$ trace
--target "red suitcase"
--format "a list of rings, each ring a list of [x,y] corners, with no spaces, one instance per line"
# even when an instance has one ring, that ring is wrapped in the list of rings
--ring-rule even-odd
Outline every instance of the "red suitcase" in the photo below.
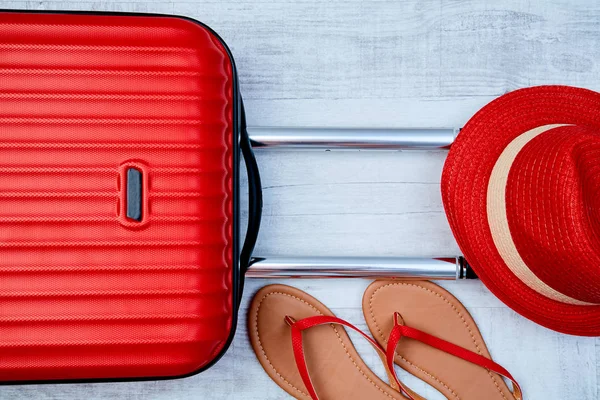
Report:
[[[207,369],[226,351],[234,335],[244,275],[258,277],[405,277],[439,279],[474,278],[463,258],[415,259],[341,258],[250,258],[259,230],[262,203],[260,177],[250,144],[267,147],[352,148],[447,148],[455,137],[455,129],[316,129],[246,128],[234,61],[225,43],[205,24],[183,17],[131,14],[0,11],[0,383],[179,378]],[[243,245],[239,244],[239,170],[242,154],[249,179],[248,224]]]
[[[0,378],[4,382],[177,377],[199,372],[214,363],[228,347],[234,335],[243,270],[256,237],[259,202],[254,196],[249,238],[240,259],[237,191],[240,147],[244,154],[253,184],[257,179],[255,164],[243,128],[244,120],[234,61],[225,43],[205,25],[187,18],[149,15],[13,12],[0,12]]]

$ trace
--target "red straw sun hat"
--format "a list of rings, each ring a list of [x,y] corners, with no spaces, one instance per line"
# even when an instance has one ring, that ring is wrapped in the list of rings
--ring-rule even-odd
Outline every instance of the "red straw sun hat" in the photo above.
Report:
[[[464,255],[485,285],[506,304],[524,316],[553,330],[576,335],[600,336],[600,94],[586,89],[562,86],[542,86],[518,90],[502,96],[481,109],[463,128],[451,148],[442,174],[442,193],[444,205],[452,230]]]

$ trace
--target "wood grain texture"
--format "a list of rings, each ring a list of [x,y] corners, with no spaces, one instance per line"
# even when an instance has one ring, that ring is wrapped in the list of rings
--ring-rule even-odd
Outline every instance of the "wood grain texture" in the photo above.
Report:
[[[595,347],[596,349],[596,370],[597,376],[596,381],[597,385],[596,390],[596,398],[600,398],[600,338],[597,338]]]
[[[582,0],[507,0],[491,2],[459,0],[360,1],[278,0],[185,1],[137,0],[126,2],[0,2],[0,8],[100,10],[175,13],[197,18],[214,28],[229,44],[236,59],[250,125],[459,127],[486,102],[508,91],[529,85],[561,83],[600,90],[600,3]],[[256,254],[323,255],[439,256],[459,253],[444,216],[438,185],[445,152],[281,152],[258,152],[265,190],[264,219]],[[592,400],[600,397],[600,340],[561,335],[535,325],[506,308],[478,282],[447,282],[442,285],[456,295],[473,314],[495,359],[508,368],[523,386],[526,399]],[[98,384],[0,387],[0,397],[8,399],[228,399],[284,399],[288,396],[263,372],[249,345],[246,333],[246,308],[254,292],[271,281],[248,281],[240,314],[238,333],[230,350],[216,366],[196,377],[174,381]],[[360,303],[367,280],[286,281],[312,294],[329,306],[335,313],[365,329]],[[379,360],[365,342],[356,339],[356,345],[369,364],[381,374]],[[442,396],[421,382],[402,374],[408,384],[432,400]]]

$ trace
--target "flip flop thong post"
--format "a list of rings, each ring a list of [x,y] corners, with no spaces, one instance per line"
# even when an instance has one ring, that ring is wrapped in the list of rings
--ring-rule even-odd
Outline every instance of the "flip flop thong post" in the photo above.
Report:
[[[430,282],[422,281],[375,281],[367,289],[363,297],[363,312],[371,333],[382,347],[387,348],[390,334],[394,333],[398,341],[393,358],[395,363],[410,373],[430,384],[449,399],[474,400],[513,400],[522,398],[520,388],[514,384],[514,395],[501,377],[503,376],[515,381],[506,370],[491,361],[491,356],[473,319],[461,303],[446,290]],[[399,323],[405,327],[409,337],[400,339],[396,332],[391,332]],[[410,338],[410,331],[417,331],[414,338]],[[437,338],[426,337],[434,334]],[[390,363],[392,355],[390,350]]]
[[[248,328],[251,344],[259,361],[269,376],[282,388],[297,399],[310,400],[312,395],[304,383],[295,358],[291,335],[290,323],[310,317],[321,316],[334,317],[333,313],[319,301],[302,291],[285,285],[270,285],[261,289],[255,296],[250,307],[248,317]],[[403,395],[376,376],[361,359],[344,329],[340,326],[327,323],[304,331],[302,337],[304,357],[313,387],[320,399],[363,399],[386,400],[407,399]]]

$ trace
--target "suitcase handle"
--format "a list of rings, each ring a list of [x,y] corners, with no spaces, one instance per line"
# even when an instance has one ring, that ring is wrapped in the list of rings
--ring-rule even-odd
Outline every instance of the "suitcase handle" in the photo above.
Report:
[[[250,142],[246,128],[245,113],[242,103],[241,118],[241,141],[240,145],[247,172],[249,193],[248,209],[248,222],[245,240],[240,253],[240,274],[241,280],[243,283],[243,278],[250,265],[251,258],[258,236],[262,213],[262,189],[260,175],[258,167]]]
[[[429,259],[407,258],[386,258],[304,257],[252,257],[246,277],[261,278],[314,278],[337,277],[372,278],[389,277],[423,279],[475,279],[476,275],[463,257]],[[452,128],[426,129],[396,128],[388,129],[378,128],[374,129],[362,128],[300,128],[278,127],[248,127],[247,132],[253,147],[261,149],[318,149],[322,150],[339,149],[368,150],[421,150],[448,149],[455,139],[459,130]]]
[[[246,274],[250,278],[387,278],[422,279],[450,280],[465,279],[473,279],[477,278],[470,266],[463,257],[425,259],[421,258],[333,257],[254,257]]]
[[[433,128],[429,129],[411,128],[302,128],[280,127],[248,127],[248,133],[253,147],[271,149],[319,149],[323,150],[338,149],[373,150],[421,150],[448,149],[453,142],[459,130],[454,128]]]

